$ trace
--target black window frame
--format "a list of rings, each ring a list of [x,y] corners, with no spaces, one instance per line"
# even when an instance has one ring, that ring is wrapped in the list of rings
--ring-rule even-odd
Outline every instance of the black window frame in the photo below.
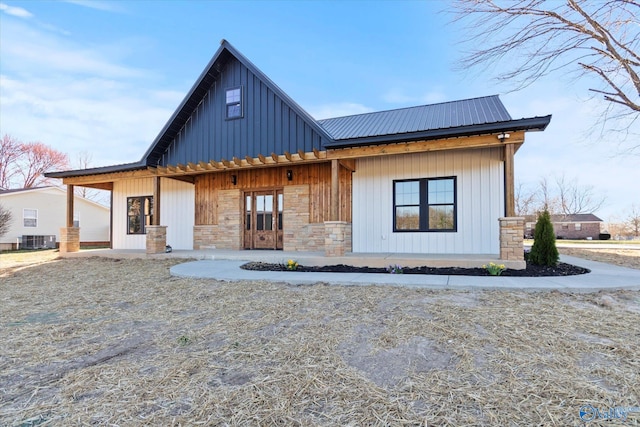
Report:
[[[127,235],[146,235],[146,227],[153,224],[153,217],[155,208],[154,203],[153,196],[147,196],[137,196],[127,197],[126,220]],[[130,215],[130,201],[136,199],[140,201],[141,210],[138,215]],[[135,218],[136,216],[139,220],[140,230],[138,231],[131,231],[131,218]],[[146,199],[150,201],[150,213],[146,215],[144,207]]]
[[[240,119],[244,117],[243,98],[243,86],[239,85],[241,86],[230,87],[225,90],[225,114],[226,120],[233,120]],[[229,102],[229,92],[239,90],[239,99]],[[235,107],[239,107],[239,111],[238,115],[230,115],[230,107]]]
[[[439,177],[411,179],[393,180],[393,232],[403,233],[408,232],[457,232],[457,176],[447,176],[445,177]],[[429,182],[440,180],[453,180],[453,203],[429,203],[428,199],[429,195],[428,188]],[[429,208],[433,206],[450,206],[453,205],[453,228],[448,229],[436,228],[431,228],[429,222]],[[396,215],[398,207],[411,207],[419,206],[419,227],[416,229],[401,229],[397,228],[397,220]],[[397,204],[396,190],[397,184],[404,182],[419,182],[419,200],[418,204]]]

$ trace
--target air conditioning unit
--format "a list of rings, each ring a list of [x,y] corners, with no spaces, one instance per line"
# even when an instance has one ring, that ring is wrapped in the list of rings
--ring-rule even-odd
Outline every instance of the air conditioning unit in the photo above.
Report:
[[[19,247],[21,249],[56,249],[56,235],[22,235],[22,241]]]

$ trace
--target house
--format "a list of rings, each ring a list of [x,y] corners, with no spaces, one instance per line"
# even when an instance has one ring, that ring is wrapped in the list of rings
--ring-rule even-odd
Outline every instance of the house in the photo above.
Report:
[[[560,239],[569,239],[578,240],[583,239],[598,240],[600,237],[602,219],[591,213],[587,214],[559,214],[549,215],[557,238]],[[525,238],[532,238],[537,218],[535,215],[527,215],[525,218]]]
[[[55,248],[60,239],[60,227],[66,217],[67,191],[57,187],[50,186],[44,187],[9,190],[0,190],[0,204],[11,213],[12,219],[7,233],[0,237],[0,250],[50,248]],[[73,223],[74,227],[80,227],[79,243],[86,245],[108,245],[110,238],[110,211],[108,207],[78,196],[74,196],[74,204]]]
[[[283,249],[287,251],[324,251],[328,257],[349,253],[502,254],[502,259],[522,260],[522,219],[514,220],[513,173],[514,154],[523,143],[526,131],[544,131],[552,116],[512,119],[497,96],[492,96],[321,120],[313,118],[225,39],[216,53],[141,159],[132,163],[82,170],[48,173],[48,177],[61,178],[71,189],[78,184],[112,191],[113,248],[144,249],[151,253],[163,251],[165,243],[176,249],[222,248],[227,249]],[[66,213],[69,248],[76,250],[70,212]]]

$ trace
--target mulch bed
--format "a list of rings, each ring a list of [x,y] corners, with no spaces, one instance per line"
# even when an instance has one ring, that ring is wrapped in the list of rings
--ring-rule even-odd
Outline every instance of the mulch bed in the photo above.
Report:
[[[565,263],[559,263],[554,267],[540,266],[527,263],[526,269],[519,270],[511,269],[507,269],[502,272],[501,276],[534,277],[567,276],[586,274],[591,270]],[[421,266],[423,267],[403,267],[402,274],[448,275],[465,276],[488,276],[490,275],[484,268],[460,268],[456,267],[440,268]],[[340,264],[339,265],[317,266],[309,266],[299,265],[295,271],[302,272],[325,272],[348,273],[388,273],[387,268],[358,267]],[[250,262],[240,267],[246,270],[269,271],[287,271],[287,266],[284,264],[273,264],[261,262]]]

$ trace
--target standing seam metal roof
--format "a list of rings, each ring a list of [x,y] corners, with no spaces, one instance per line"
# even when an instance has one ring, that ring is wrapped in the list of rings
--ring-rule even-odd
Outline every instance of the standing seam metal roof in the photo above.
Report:
[[[433,130],[453,128],[511,121],[511,117],[497,95],[484,97],[427,105],[334,118],[319,120],[318,122],[336,141],[350,139],[403,134]]]

